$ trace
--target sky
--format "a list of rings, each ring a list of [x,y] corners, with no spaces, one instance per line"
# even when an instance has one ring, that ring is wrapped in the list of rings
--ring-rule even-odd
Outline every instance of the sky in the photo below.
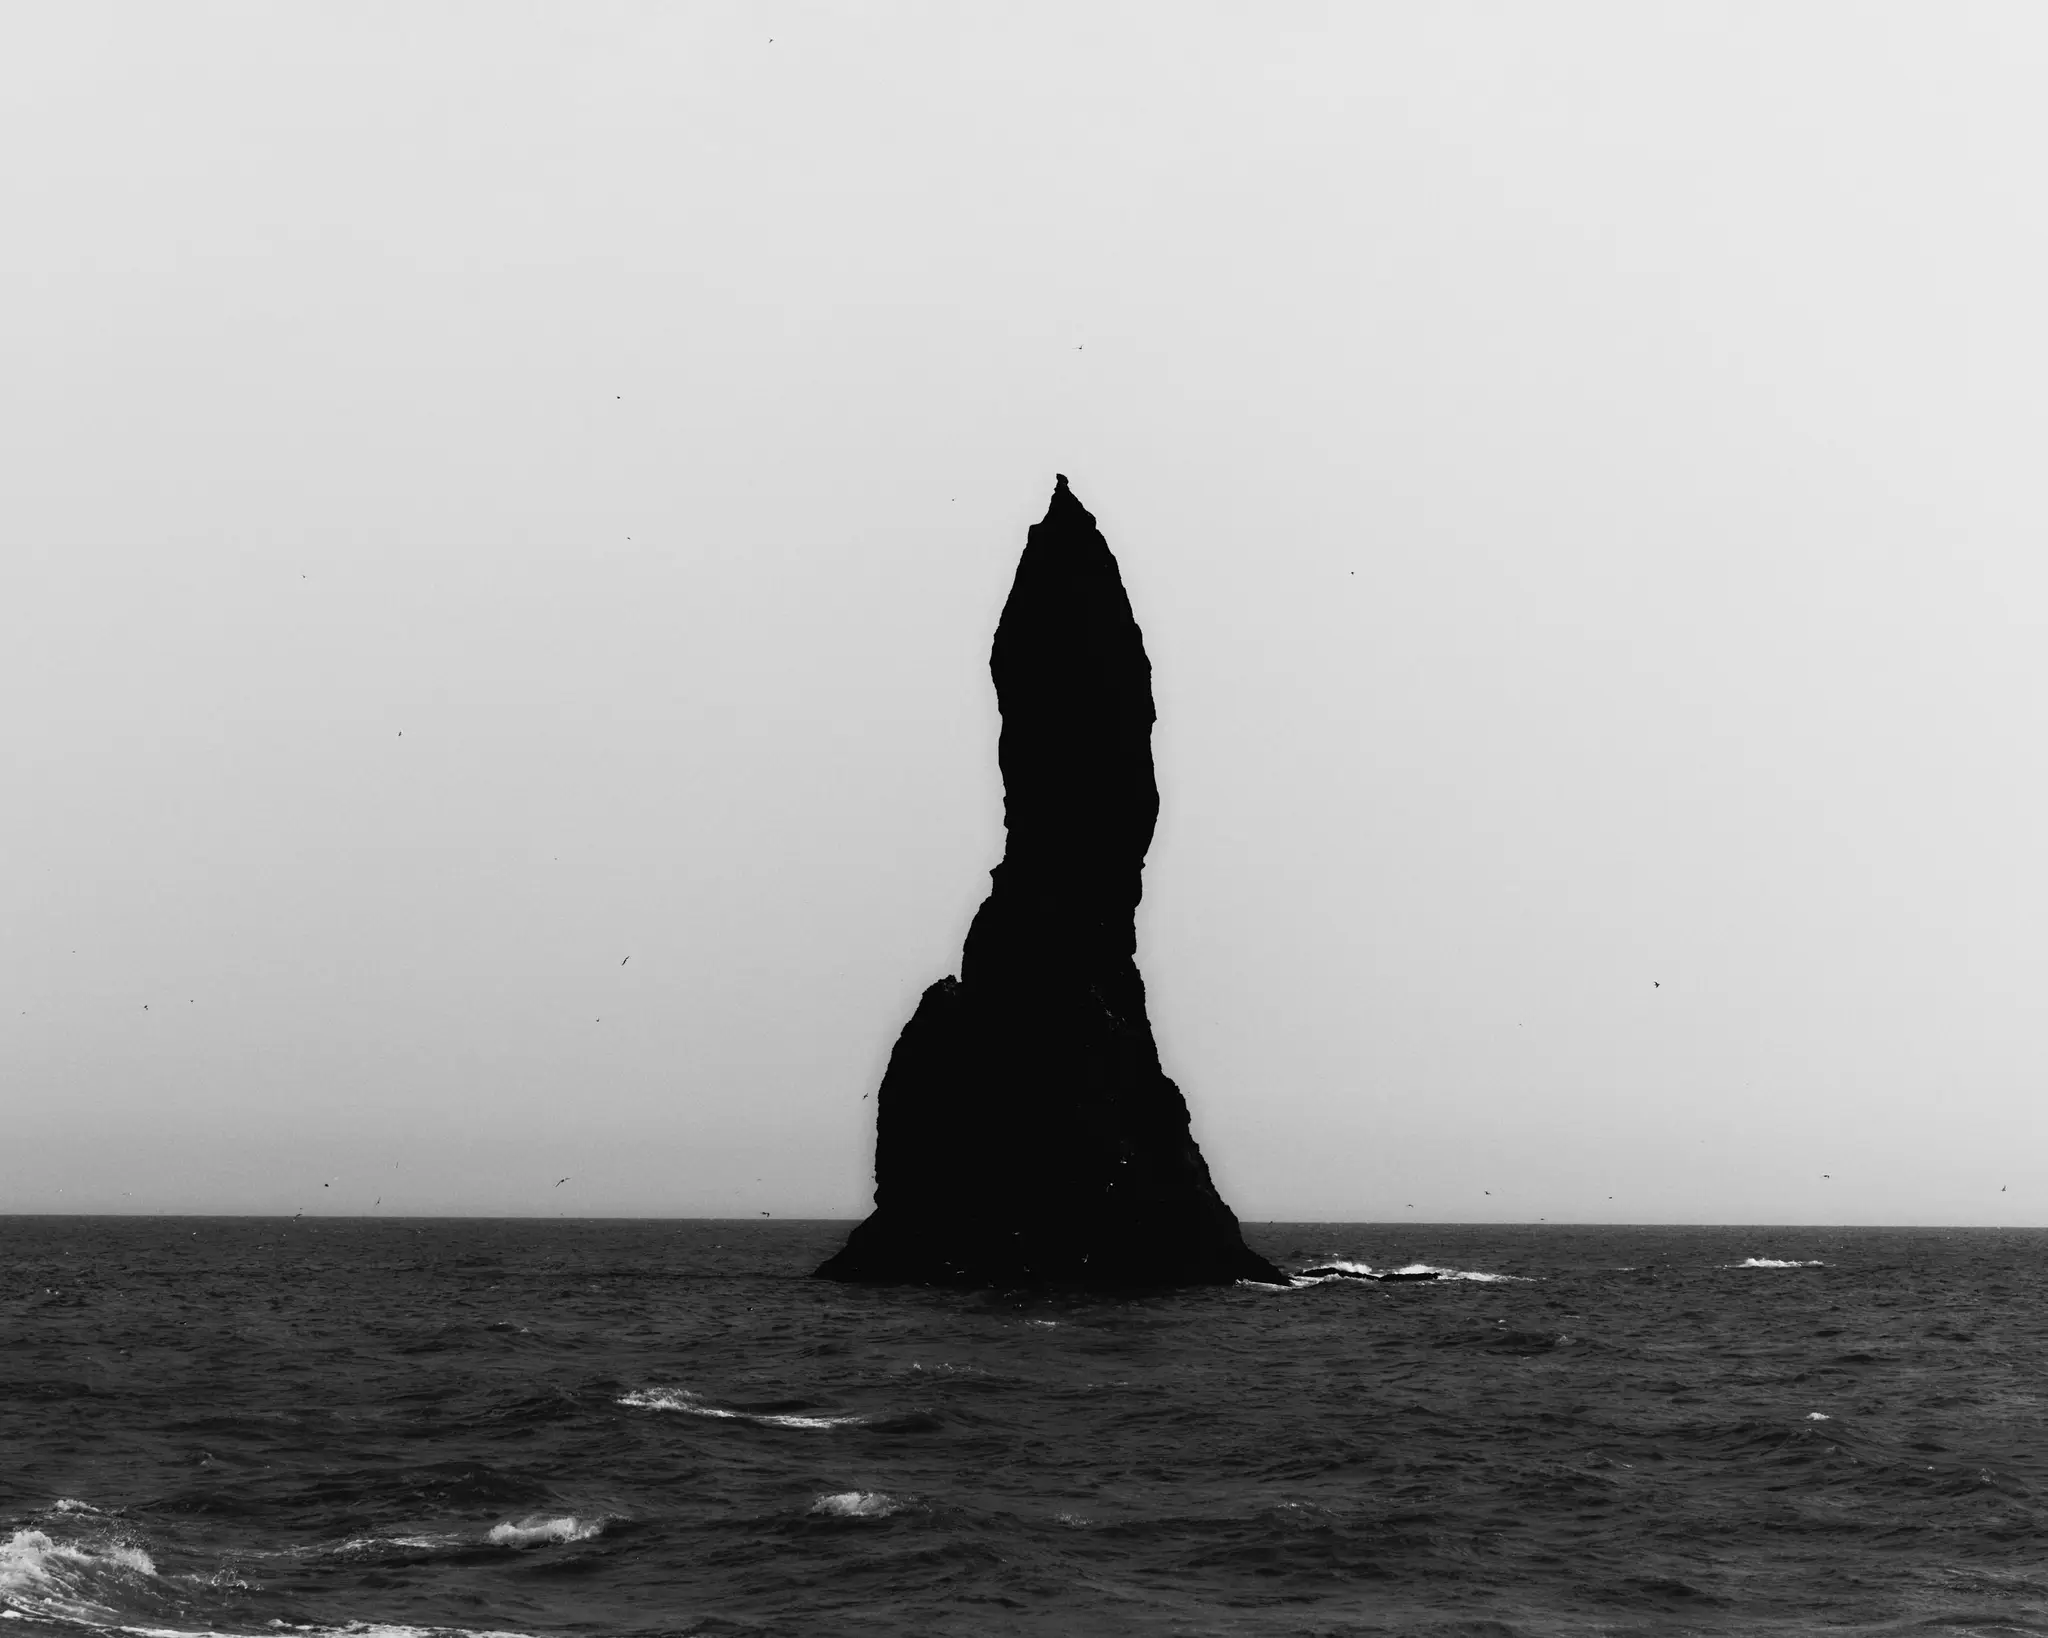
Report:
[[[484,4],[19,6],[0,18],[0,737],[0,1211],[860,1216],[871,1191],[873,1089],[918,992],[949,971],[1003,844],[988,645],[1025,534],[1064,471],[1116,551],[1154,664],[1162,809],[1138,931],[1155,1032],[1224,1196],[1248,1220],[2047,1224],[2048,502],[2040,476],[2048,363],[2048,14],[2021,4],[839,5]]]

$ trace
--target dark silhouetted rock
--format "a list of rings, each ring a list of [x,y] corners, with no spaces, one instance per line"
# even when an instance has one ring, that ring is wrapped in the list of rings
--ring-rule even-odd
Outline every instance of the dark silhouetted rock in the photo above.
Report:
[[[1133,951],[1143,863],[1159,809],[1151,756],[1151,669],[1113,555],[1062,475],[1045,519],[1031,529],[993,644],[991,663],[1002,719],[999,754],[1005,787],[1007,850],[967,937],[960,976],[930,986],[897,1041],[878,1098],[875,1211],[818,1274],[840,1280],[958,1285],[1170,1285],[1285,1280],[1246,1246],[1190,1132],[1185,1100],[1160,1068]]]

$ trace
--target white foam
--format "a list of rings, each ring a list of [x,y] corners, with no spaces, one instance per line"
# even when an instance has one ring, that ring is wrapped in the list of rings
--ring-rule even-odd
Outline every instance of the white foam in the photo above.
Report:
[[[1778,1269],[1827,1266],[1819,1259],[1804,1261],[1751,1257],[1738,1264],[1720,1265],[1727,1268],[1767,1268]]]
[[[810,1513],[839,1517],[885,1517],[899,1510],[900,1504],[893,1498],[881,1492],[851,1491],[842,1493],[817,1496],[810,1509]]]
[[[825,1429],[866,1425],[870,1419],[867,1415],[809,1416],[790,1414],[740,1411],[705,1404],[685,1389],[642,1389],[623,1395],[616,1403],[630,1407],[682,1413],[715,1419],[741,1421],[757,1425],[801,1429]]]
[[[94,1632],[118,1632],[134,1638],[243,1638],[214,1628],[172,1628],[122,1622],[116,1600],[136,1590],[136,1581],[158,1576],[153,1560],[143,1548],[116,1541],[92,1542],[59,1541],[40,1530],[18,1530],[0,1545],[0,1619],[40,1620],[79,1625]],[[268,1628],[312,1638],[533,1638],[528,1634],[500,1629],[471,1629],[374,1622],[350,1622],[340,1625],[302,1624],[271,1620]],[[588,1527],[593,1535],[601,1523]]]
[[[470,1629],[373,1622],[352,1622],[337,1626],[289,1623],[272,1619],[266,1624],[273,1631],[300,1634],[307,1638],[533,1638],[533,1635],[502,1629]],[[246,1638],[243,1634],[224,1633],[216,1629],[185,1629],[122,1625],[107,1629],[140,1638]]]
[[[105,1617],[111,1610],[98,1594],[118,1594],[123,1584],[156,1576],[155,1564],[143,1549],[117,1542],[86,1543],[59,1541],[40,1530],[18,1530],[4,1543],[0,1543],[0,1595],[29,1614],[91,1620]]]
[[[1310,1276],[1298,1275],[1293,1277],[1293,1286],[1310,1286],[1351,1275],[1378,1280],[1390,1275],[1403,1276],[1432,1275],[1439,1281],[1463,1281],[1481,1283],[1528,1283],[1528,1278],[1489,1272],[1457,1269],[1417,1262],[1394,1269],[1376,1269],[1372,1265],[1332,1258],[1315,1266],[1340,1272]]]
[[[396,1548],[411,1550],[429,1550],[461,1545],[466,1538],[453,1534],[383,1537],[367,1536],[347,1539],[331,1551],[338,1554],[368,1552],[380,1549]]]
[[[51,1511],[65,1513],[100,1514],[102,1510],[84,1501],[68,1498],[60,1498],[52,1504]]]
[[[605,1520],[585,1520],[565,1515],[551,1518],[533,1516],[496,1525],[487,1533],[487,1540],[494,1545],[524,1547],[553,1543],[559,1544],[592,1539],[603,1532]]]
[[[1824,1421],[1832,1419],[1828,1414],[1817,1412],[1809,1412],[1805,1419],[1813,1421]]]

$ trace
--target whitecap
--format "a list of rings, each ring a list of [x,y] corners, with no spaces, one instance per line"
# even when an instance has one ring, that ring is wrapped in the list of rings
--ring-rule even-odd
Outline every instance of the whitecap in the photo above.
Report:
[[[1824,1421],[1832,1419],[1827,1413],[1813,1412],[1809,1412],[1805,1419],[1812,1421]]]
[[[1466,1270],[1416,1263],[1393,1271],[1396,1275],[1434,1274],[1441,1280],[1486,1283],[1531,1283],[1529,1277],[1509,1275],[1495,1272]]]
[[[42,1530],[23,1529],[0,1545],[0,1596],[29,1614],[99,1620],[109,1613],[109,1606],[95,1594],[118,1594],[124,1583],[157,1576],[156,1567],[146,1550],[114,1540],[90,1544],[56,1540]]]
[[[1291,1288],[1316,1285],[1339,1279],[1438,1281],[1443,1282],[1460,1281],[1480,1283],[1529,1283],[1528,1278],[1484,1271],[1465,1270],[1417,1262],[1390,1269],[1378,1269],[1369,1264],[1336,1259],[1315,1264],[1315,1273],[1292,1275]]]
[[[807,1416],[798,1414],[741,1411],[705,1404],[695,1395],[683,1389],[642,1389],[623,1395],[616,1403],[629,1407],[674,1412],[722,1420],[733,1420],[764,1426],[803,1429],[826,1429],[867,1425],[872,1419],[866,1415]]]
[[[810,1513],[838,1517],[885,1517],[899,1510],[900,1504],[893,1498],[881,1492],[861,1491],[847,1492],[817,1496],[810,1509]]]
[[[534,1638],[529,1634],[503,1629],[471,1629],[376,1622],[351,1622],[337,1626],[291,1623],[273,1619],[266,1624],[272,1631],[293,1633],[305,1638]],[[123,1625],[110,1629],[137,1638],[242,1638],[239,1634],[222,1633],[214,1629],[184,1629]]]
[[[1805,1261],[1750,1257],[1738,1264],[1720,1265],[1725,1268],[1765,1268],[1778,1269],[1827,1266],[1819,1259]]]
[[[1334,1258],[1317,1262],[1317,1267],[1336,1271],[1336,1273],[1312,1277],[1295,1275],[1295,1279],[1309,1279],[1311,1283],[1345,1274],[1377,1278],[1378,1272],[1371,1265]]]
[[[100,1514],[102,1510],[84,1501],[70,1498],[60,1498],[52,1504],[50,1511],[61,1513]]]
[[[489,1531],[486,1538],[491,1544],[519,1548],[548,1544],[560,1544],[591,1539],[601,1534],[605,1523],[603,1519],[585,1520],[567,1515],[549,1518],[537,1515],[498,1524]]]
[[[386,1537],[366,1536],[347,1539],[331,1550],[337,1554],[364,1553],[393,1548],[413,1551],[438,1549],[461,1545],[466,1538],[455,1534],[411,1535]]]

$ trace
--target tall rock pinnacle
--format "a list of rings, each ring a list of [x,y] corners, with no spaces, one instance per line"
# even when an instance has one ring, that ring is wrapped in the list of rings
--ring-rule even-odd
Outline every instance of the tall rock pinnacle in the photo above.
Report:
[[[1159,803],[1149,746],[1154,716],[1148,658],[1114,559],[1091,517],[1060,475],[1045,519],[1032,528],[994,639],[991,666],[1002,716],[999,756],[1005,787],[1007,850],[967,937],[959,975],[930,986],[897,1041],[878,1098],[875,1211],[818,1274],[842,1280],[979,1286],[1020,1284],[1155,1285],[1282,1279],[1273,1266],[1247,1249],[1192,1137],[1184,1098],[1160,1068],[1136,963],[1134,920]]]

